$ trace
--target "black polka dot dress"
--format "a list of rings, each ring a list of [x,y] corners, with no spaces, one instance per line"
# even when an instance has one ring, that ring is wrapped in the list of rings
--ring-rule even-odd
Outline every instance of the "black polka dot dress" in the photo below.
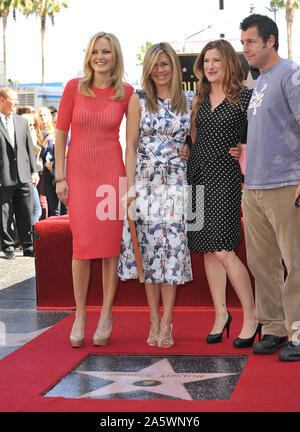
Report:
[[[241,238],[241,174],[239,162],[234,159],[229,153],[229,149],[238,143],[246,126],[247,118],[247,109],[251,96],[252,91],[243,86],[239,92],[237,103],[230,104],[227,98],[212,111],[209,95],[205,98],[198,111],[195,119],[197,131],[196,138],[191,150],[187,171],[188,181],[192,188],[192,209],[195,217],[189,217],[190,221],[188,236],[189,247],[197,252],[204,253],[225,250],[229,251],[235,250]],[[193,228],[196,218],[198,225],[197,229]]]

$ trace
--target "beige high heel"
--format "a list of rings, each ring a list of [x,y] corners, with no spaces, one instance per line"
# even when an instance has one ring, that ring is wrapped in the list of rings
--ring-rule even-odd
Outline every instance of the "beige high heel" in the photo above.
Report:
[[[109,322],[108,320],[109,325],[104,329],[103,328],[99,329],[101,318],[101,316],[96,330],[93,336],[93,340],[94,346],[105,346],[108,344],[110,337],[114,320],[113,316],[112,318]]]
[[[147,344],[151,346],[156,346],[158,345],[158,341],[160,330],[160,324],[161,320],[159,318],[159,321],[152,321],[151,319],[151,326],[149,334],[147,341]]]
[[[158,338],[158,342],[157,346],[161,348],[169,348],[173,346],[174,345],[174,341],[172,335],[172,331],[173,327],[172,323],[168,324],[161,324],[160,329],[159,337]],[[161,334],[165,334],[168,329],[169,327],[169,332],[166,337]]]
[[[75,333],[75,327],[77,327],[76,317],[71,331],[70,338],[70,342],[72,347],[75,348],[80,348],[83,346],[85,331],[85,326],[86,320],[84,320],[84,324],[79,328],[79,333],[77,328],[76,335]]]

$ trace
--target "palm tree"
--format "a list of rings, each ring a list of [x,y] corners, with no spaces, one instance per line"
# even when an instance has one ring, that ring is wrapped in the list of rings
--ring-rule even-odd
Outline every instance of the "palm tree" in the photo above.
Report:
[[[46,84],[45,83],[45,54],[44,41],[46,30],[46,20],[49,15],[53,26],[55,24],[54,19],[55,13],[59,13],[62,9],[68,7],[67,1],[53,0],[25,0],[26,6],[23,11],[26,16],[33,14],[40,18],[41,24],[41,35],[42,65],[42,85]]]
[[[300,7],[300,1],[298,0],[287,0],[286,5],[286,19],[287,23],[288,43],[288,58],[292,60],[292,27],[294,19],[295,13],[295,9],[296,9]]]
[[[300,0],[272,0],[270,3],[270,9],[268,8],[270,10],[274,12],[275,16],[275,21],[276,19],[276,12],[280,9],[281,9],[285,8],[286,12],[287,31],[288,43],[288,58],[292,59],[292,29],[295,13],[295,9],[296,9],[300,8]]]
[[[6,37],[7,21],[10,10],[13,9],[13,16],[15,20],[16,18],[16,9],[17,9],[21,10],[24,6],[25,4],[25,0],[0,0],[0,16],[2,17],[3,25],[3,83],[5,86],[7,82],[6,69],[7,71],[6,56]]]
[[[140,53],[138,53],[136,57],[137,57],[138,63],[137,65],[139,66],[143,64],[143,59],[144,61],[145,54],[148,49],[152,44],[151,42],[147,41],[140,47]]]
[[[266,7],[269,11],[274,13],[274,20],[276,23],[276,17],[277,13],[280,8],[284,8],[285,6],[284,1],[280,0],[272,0],[270,3],[270,8]]]

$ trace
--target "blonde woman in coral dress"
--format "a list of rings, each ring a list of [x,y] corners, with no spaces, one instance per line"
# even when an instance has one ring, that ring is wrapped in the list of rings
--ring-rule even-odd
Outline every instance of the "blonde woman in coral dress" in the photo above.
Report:
[[[98,33],[89,40],[84,62],[84,77],[80,79],[72,79],[66,85],[58,111],[56,145],[56,189],[59,199],[68,206],[73,242],[73,255],[72,268],[76,315],[70,337],[71,345],[75,347],[81,347],[84,340],[86,317],[86,300],[90,278],[92,259],[102,258],[103,303],[99,322],[93,338],[94,345],[104,345],[108,343],[113,323],[112,307],[118,284],[117,269],[121,243],[123,220],[118,213],[119,179],[126,176],[119,139],[119,128],[123,117],[127,112],[128,101],[133,91],[131,86],[123,82],[123,59],[119,41],[112,33]],[[101,198],[106,190],[115,191],[110,195],[114,198],[109,204],[116,213],[107,219],[101,213]],[[66,177],[64,171],[64,162],[67,137],[71,126],[71,139],[68,151]]]

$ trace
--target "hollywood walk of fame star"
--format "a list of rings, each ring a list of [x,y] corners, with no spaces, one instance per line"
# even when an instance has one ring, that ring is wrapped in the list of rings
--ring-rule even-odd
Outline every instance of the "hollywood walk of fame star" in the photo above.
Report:
[[[169,396],[184,400],[194,400],[183,384],[188,383],[195,382],[234,375],[238,373],[176,373],[168,360],[164,359],[136,372],[113,372],[107,371],[103,372],[93,371],[76,371],[78,373],[108,380],[113,382],[103,386],[93,391],[83,394],[78,398],[94,398],[129,392],[135,392],[139,390],[149,391],[164,396]]]

